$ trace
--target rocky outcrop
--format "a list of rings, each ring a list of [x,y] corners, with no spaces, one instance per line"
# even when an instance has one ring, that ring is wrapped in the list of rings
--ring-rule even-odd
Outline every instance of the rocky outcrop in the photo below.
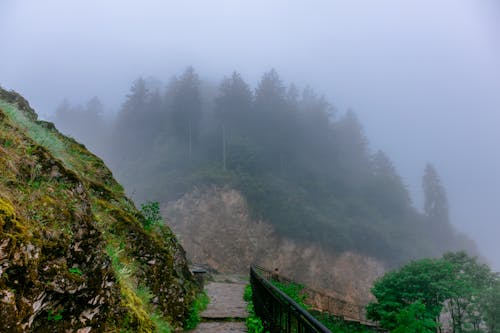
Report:
[[[370,289],[374,280],[383,274],[386,265],[376,259],[350,252],[334,253],[316,244],[297,241],[279,236],[274,231],[272,226],[261,221],[255,221],[250,218],[245,198],[235,189],[212,187],[193,191],[176,201],[167,203],[162,209],[169,225],[179,237],[191,260],[198,263],[205,263],[219,271],[229,273],[247,273],[250,265],[254,263],[271,270],[278,269],[280,274],[301,282],[312,288],[357,304],[364,304],[371,300]]]
[[[73,140],[62,135],[49,123],[38,121],[35,113],[20,95],[0,89],[0,332],[151,332],[168,323],[173,326],[181,326],[187,315],[196,290],[193,278],[188,269],[184,251],[175,237],[167,227],[160,226],[149,228],[143,226],[144,217],[125,196],[122,188],[114,179],[102,161]]]

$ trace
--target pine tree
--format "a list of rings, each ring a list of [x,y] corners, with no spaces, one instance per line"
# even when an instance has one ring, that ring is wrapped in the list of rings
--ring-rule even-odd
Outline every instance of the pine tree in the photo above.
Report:
[[[200,80],[193,67],[189,66],[185,71],[180,78],[176,81],[173,87],[172,103],[171,108],[172,123],[175,136],[182,142],[187,143],[189,160],[192,156],[193,145],[198,141],[200,129],[201,114]]]
[[[431,164],[427,164],[425,168],[422,184],[424,193],[424,213],[433,223],[448,224],[449,222],[448,202],[445,189],[442,185],[436,169]]]

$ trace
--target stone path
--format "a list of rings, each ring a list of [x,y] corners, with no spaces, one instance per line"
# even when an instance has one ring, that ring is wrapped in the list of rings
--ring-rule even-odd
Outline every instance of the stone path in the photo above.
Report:
[[[210,302],[205,311],[201,313],[202,321],[195,330],[189,331],[192,333],[237,333],[247,332],[245,322],[248,314],[246,309],[247,305],[243,298],[244,289],[248,281],[245,277],[224,275],[219,275],[214,277],[214,281],[208,282],[204,288],[210,298]]]

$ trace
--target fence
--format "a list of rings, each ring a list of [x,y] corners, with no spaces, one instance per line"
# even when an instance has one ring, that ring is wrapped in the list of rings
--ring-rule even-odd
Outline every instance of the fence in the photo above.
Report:
[[[332,297],[308,287],[304,286],[303,291],[307,296],[305,303],[311,306],[315,310],[328,313],[349,322],[354,322],[368,327],[375,328],[377,327],[376,323],[366,320],[366,311],[364,306],[348,302],[347,301]],[[254,268],[260,275],[269,280],[277,281],[286,284],[296,283],[295,281],[259,266],[254,266]]]
[[[253,292],[253,301],[255,312],[263,321],[266,330],[272,333],[332,333],[328,329],[301,307],[294,301],[280,290],[274,286],[262,276],[252,266],[250,269],[250,280]]]

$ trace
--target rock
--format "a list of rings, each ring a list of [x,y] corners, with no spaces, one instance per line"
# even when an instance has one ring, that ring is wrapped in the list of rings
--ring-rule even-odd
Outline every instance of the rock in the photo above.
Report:
[[[20,95],[0,89],[0,207],[0,332],[118,332],[122,331],[151,332],[156,328],[150,317],[153,310],[174,327],[180,327],[187,316],[196,291],[196,286],[188,268],[184,251],[168,228],[160,227],[154,230],[144,230],[142,222],[143,218],[125,194],[103,162],[75,141],[60,134],[51,123],[37,121],[37,115]],[[139,288],[147,288],[155,302],[154,310],[147,300],[139,298]]]

